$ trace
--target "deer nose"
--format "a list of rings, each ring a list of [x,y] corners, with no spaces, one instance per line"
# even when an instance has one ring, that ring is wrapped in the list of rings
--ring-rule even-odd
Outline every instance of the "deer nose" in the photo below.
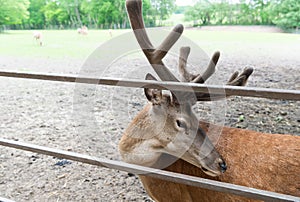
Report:
[[[222,174],[223,173],[227,170],[227,166],[225,162],[223,161],[224,162],[220,162],[219,165],[221,169]]]

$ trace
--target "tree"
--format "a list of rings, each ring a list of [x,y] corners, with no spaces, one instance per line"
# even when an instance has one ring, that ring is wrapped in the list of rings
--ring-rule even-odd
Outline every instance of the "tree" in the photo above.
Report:
[[[271,17],[273,23],[279,26],[287,29],[291,29],[291,28],[295,29],[299,29],[300,25],[300,1],[298,0],[279,0],[281,1],[272,2],[268,8],[269,13]]]
[[[124,0],[100,0],[102,1],[96,0],[86,0],[82,2],[80,9],[82,13],[83,19],[85,21],[102,28],[124,28],[128,27],[128,19]],[[143,0],[143,14],[144,20],[146,25],[153,24],[153,10],[150,3],[150,0]]]
[[[190,20],[194,21],[194,25],[199,25],[197,24],[206,25],[210,24],[211,20],[214,15],[214,13],[213,4],[209,3],[208,1],[202,0],[200,1],[199,1],[192,7],[188,8],[186,12],[185,13],[185,20],[189,21]]]
[[[248,25],[253,24],[254,18],[253,9],[251,5],[244,0],[242,0],[240,4],[239,2],[237,9],[238,9],[238,11],[235,17],[236,17],[237,24],[246,25]]]
[[[52,1],[48,3],[48,4],[44,6],[42,10],[44,11],[45,18],[46,24],[51,26],[52,25],[56,26],[57,25],[61,25],[65,24],[68,20],[69,15],[68,14],[60,5],[59,2]]]
[[[98,2],[93,0],[89,1],[85,0],[87,1],[83,1],[80,8],[81,8],[83,15],[83,22],[84,20],[85,24],[88,24],[96,26],[98,25],[98,16],[96,8],[101,5],[99,0]]]
[[[71,23],[71,26],[80,27],[83,25],[82,20],[82,12],[80,9],[83,0],[53,0],[51,1],[56,1],[57,4],[61,10],[66,16],[67,14],[67,20],[70,25]]]
[[[160,24],[161,26],[162,21],[167,19],[175,10],[176,9],[175,2],[177,0],[151,0],[151,4],[155,12],[155,16],[156,14],[159,18]]]
[[[252,16],[252,24],[268,24],[270,23],[268,13],[266,9],[270,3],[270,0],[251,0],[248,4],[251,10]]]
[[[211,20],[216,24],[234,24],[237,22],[234,22],[234,10],[236,10],[236,5],[234,4],[230,4],[227,2],[223,1],[221,2],[212,4],[211,9],[213,11],[211,11],[213,19]]]
[[[88,16],[88,19],[85,19],[85,21],[88,21],[93,24],[97,26],[101,25],[102,28],[110,28],[112,27],[114,22],[118,20],[118,15],[115,3],[118,3],[117,0],[100,0],[102,1],[96,0],[91,0],[88,2],[82,2],[81,7],[84,14]]]
[[[152,7],[151,2],[150,0],[145,0],[141,1],[143,2],[143,9],[142,7],[144,22],[146,26],[154,27],[156,24],[156,10]]]
[[[30,5],[28,9],[29,13],[30,13],[29,18],[26,22],[28,25],[29,23],[30,28],[39,29],[40,29],[44,28],[45,24],[45,16],[43,10],[43,9],[46,4],[46,0],[30,0]]]
[[[29,17],[29,13],[27,9],[29,8],[29,0],[0,0],[0,25],[13,25],[20,24]]]
[[[173,12],[176,14],[184,14],[188,7],[189,6],[177,6],[175,11]]]

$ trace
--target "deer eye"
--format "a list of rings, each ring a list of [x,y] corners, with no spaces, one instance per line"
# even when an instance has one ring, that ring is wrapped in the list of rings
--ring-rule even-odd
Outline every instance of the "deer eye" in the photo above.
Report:
[[[185,129],[187,129],[187,125],[184,121],[180,120],[176,120],[176,123],[178,127]]]

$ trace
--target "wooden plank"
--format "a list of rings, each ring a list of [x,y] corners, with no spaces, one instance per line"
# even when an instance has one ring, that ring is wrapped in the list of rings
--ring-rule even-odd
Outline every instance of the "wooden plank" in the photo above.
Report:
[[[212,180],[175,173],[131,164],[126,163],[118,161],[109,160],[76,153],[72,152],[55,149],[21,142],[3,139],[4,138],[0,138],[0,145],[23,150],[66,159],[93,165],[129,172],[137,174],[143,173],[145,175],[161,179],[184,184],[217,191],[227,193],[234,194],[250,198],[267,201],[300,201],[299,197],[281,194],[247,187],[220,182]]]
[[[0,71],[0,76],[9,77],[19,78],[34,79],[54,81],[67,82],[73,82],[89,84],[107,85],[114,86],[130,87],[141,88],[148,87],[167,90],[185,91],[192,92],[198,92],[205,93],[212,92],[217,95],[224,96],[224,92],[228,96],[233,96],[233,95],[249,97],[254,97],[274,99],[280,99],[293,100],[300,101],[300,90],[288,90],[268,88],[241,87],[237,86],[230,86],[210,85],[200,84],[171,82],[153,81],[146,81],[125,79],[105,78],[100,78],[82,77],[74,75],[58,75],[54,74],[34,73],[17,72],[7,71]]]

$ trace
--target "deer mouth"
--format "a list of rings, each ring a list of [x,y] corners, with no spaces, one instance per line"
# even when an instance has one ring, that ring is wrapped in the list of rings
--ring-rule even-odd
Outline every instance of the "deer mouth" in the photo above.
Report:
[[[216,171],[209,169],[206,168],[202,166],[199,168],[206,174],[210,176],[215,177],[221,175],[221,172],[220,171]]]
[[[225,162],[225,161],[222,160],[222,159],[218,159],[221,161],[218,164],[218,169],[212,168],[208,168],[208,166],[203,166],[201,165],[200,167],[203,172],[208,175],[214,177],[218,176],[225,172],[227,170],[227,166]]]

